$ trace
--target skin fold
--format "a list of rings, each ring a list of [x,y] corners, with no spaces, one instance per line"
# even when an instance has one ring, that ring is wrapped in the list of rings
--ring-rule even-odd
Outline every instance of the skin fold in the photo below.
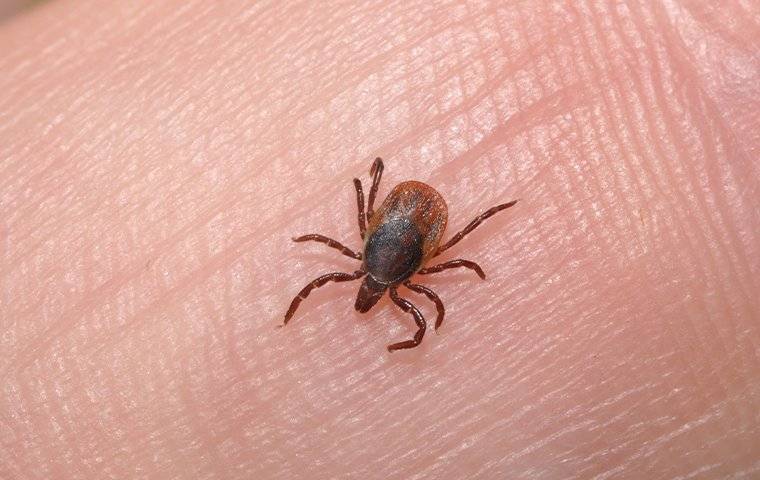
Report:
[[[347,478],[375,479],[756,478],[760,473],[760,174],[760,8],[756,2],[663,1],[355,2],[60,1],[43,4],[0,25],[0,479],[252,479]],[[437,291],[448,311],[438,336],[429,328],[420,348],[388,354],[386,345],[413,337],[414,321],[385,297],[366,315],[352,309],[360,282],[331,284],[311,293],[286,328],[276,329],[296,292],[323,272],[353,272],[360,264],[321,244],[293,244],[290,237],[319,232],[361,250],[352,177],[361,177],[367,192],[371,160],[377,155],[386,161],[378,202],[402,180],[422,180],[444,195],[450,212],[446,239],[488,207],[518,198],[519,204],[494,216],[440,258],[476,260],[488,274],[485,282],[465,268],[412,279]],[[401,287],[399,294],[419,307],[432,327],[436,309],[425,297]]]

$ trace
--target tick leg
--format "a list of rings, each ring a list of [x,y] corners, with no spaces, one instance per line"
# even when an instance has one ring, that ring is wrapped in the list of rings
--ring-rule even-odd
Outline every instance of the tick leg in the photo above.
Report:
[[[291,239],[295,242],[314,241],[326,244],[327,245],[340,251],[345,255],[358,260],[362,260],[362,255],[344,246],[340,243],[328,237],[318,234],[310,234],[299,237]]]
[[[295,312],[301,301],[307,297],[313,289],[318,288],[331,281],[334,282],[344,282],[358,279],[365,275],[366,272],[359,270],[352,274],[339,272],[325,274],[314,280],[302,289],[293,300],[284,318],[283,326],[287,324]]]
[[[435,330],[437,331],[441,324],[444,318],[445,310],[443,303],[437,295],[437,294],[430,289],[422,285],[414,284],[407,280],[403,284],[408,288],[413,291],[424,295],[435,304],[437,311],[437,316],[435,324]]]
[[[366,230],[366,224],[364,208],[364,198],[362,186],[361,182],[358,178],[354,178],[354,183],[356,190],[357,195],[358,217],[358,221],[360,232],[361,238],[364,239]]]
[[[420,269],[417,273],[424,274],[430,274],[439,272],[447,269],[464,267],[475,271],[481,279],[485,279],[485,274],[480,266],[476,263],[471,261],[460,259],[456,259],[433,266]]]
[[[436,256],[456,244],[465,236],[473,230],[485,220],[500,211],[511,207],[518,202],[517,200],[503,204],[498,205],[489,209],[477,217],[466,226],[463,230],[458,233],[442,246],[438,248],[434,256]]]
[[[420,344],[424,335],[426,328],[426,323],[423,316],[415,306],[409,301],[398,296],[396,287],[391,287],[389,290],[390,296],[393,302],[403,310],[412,314],[418,327],[418,331],[415,334],[413,339],[393,344],[387,347],[388,351],[392,352],[396,350],[414,348]]]
[[[370,174],[373,178],[372,185],[370,190],[368,199],[367,218],[369,220],[371,219],[374,213],[373,206],[374,206],[374,202],[384,168],[383,162],[381,158],[377,157],[373,163],[370,170]]]

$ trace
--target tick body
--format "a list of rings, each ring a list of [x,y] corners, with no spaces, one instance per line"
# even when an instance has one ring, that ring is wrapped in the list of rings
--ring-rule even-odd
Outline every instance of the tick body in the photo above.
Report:
[[[484,220],[501,210],[511,207],[516,201],[495,206],[480,215],[443,245],[440,245],[448,220],[446,203],[439,193],[425,183],[414,181],[406,181],[394,187],[377,211],[372,210],[383,169],[383,161],[377,157],[369,171],[373,179],[369,195],[366,215],[364,209],[364,196],[360,180],[354,179],[357,196],[359,230],[364,243],[362,253],[356,253],[336,241],[318,234],[311,234],[293,239],[297,242],[317,241],[339,250],[345,255],[362,261],[361,267],[352,274],[339,272],[323,275],[308,284],[293,300],[285,316],[285,325],[291,319],[301,301],[313,290],[331,281],[339,282],[363,279],[355,303],[355,309],[362,313],[369,311],[388,290],[391,299],[398,307],[412,315],[418,329],[413,339],[389,345],[388,351],[415,347],[420,344],[426,330],[426,322],[419,310],[408,300],[399,296],[398,287],[402,285],[414,292],[425,296],[435,304],[437,311],[436,330],[441,326],[445,312],[442,301],[432,290],[421,285],[411,283],[409,278],[416,274],[431,274],[451,268],[462,267],[472,269],[484,280],[485,274],[476,263],[462,259],[453,260],[429,267],[425,267],[430,260],[457,243]]]
[[[368,311],[379,299],[388,287],[404,282],[420,269],[435,252],[439,244],[447,223],[447,207],[441,195],[428,185],[414,181],[407,181],[396,186],[386,198],[380,208],[371,218],[365,236],[362,269],[367,272],[356,301],[356,310],[363,313]]]

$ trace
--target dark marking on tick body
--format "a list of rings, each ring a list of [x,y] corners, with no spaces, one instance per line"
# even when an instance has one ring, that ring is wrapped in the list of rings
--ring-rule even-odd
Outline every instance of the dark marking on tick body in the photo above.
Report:
[[[423,260],[423,238],[413,223],[407,217],[395,217],[378,226],[367,238],[365,249],[364,267],[377,281],[387,284],[394,283],[407,278],[417,270]]]
[[[457,243],[483,221],[498,212],[514,205],[517,200],[492,207],[477,217],[441,247],[440,243],[447,224],[447,207],[441,195],[428,185],[415,181],[407,181],[396,186],[388,195],[377,212],[374,211],[374,202],[383,170],[383,161],[376,157],[370,170],[372,182],[365,216],[363,188],[359,179],[353,179],[357,195],[359,231],[364,244],[362,253],[355,252],[332,239],[318,234],[311,234],[294,238],[294,242],[317,241],[340,251],[345,255],[362,261],[361,268],[352,274],[339,272],[322,275],[303,288],[293,300],[285,316],[284,325],[291,319],[301,301],[307,297],[312,290],[330,282],[344,282],[363,278],[355,303],[355,309],[362,313],[369,311],[388,289],[391,300],[400,308],[411,314],[418,328],[413,339],[389,345],[389,351],[416,347],[421,342],[426,330],[425,318],[412,303],[398,295],[398,286],[403,285],[412,291],[424,295],[436,305],[437,315],[435,329],[439,329],[444,317],[445,309],[439,297],[427,287],[409,282],[410,277],[416,273],[429,274],[452,268],[466,267],[473,270],[484,280],[485,275],[480,266],[471,261],[460,259],[453,260],[429,267],[424,267],[428,261]]]

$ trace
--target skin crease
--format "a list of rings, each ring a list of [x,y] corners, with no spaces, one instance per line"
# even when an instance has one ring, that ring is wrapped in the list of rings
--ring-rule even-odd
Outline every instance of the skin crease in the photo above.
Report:
[[[760,474],[760,238],[758,157],[760,153],[759,6],[753,2],[681,0],[658,2],[400,2],[381,4],[189,1],[179,2],[53,1],[0,25],[0,479],[143,478],[147,479],[444,478],[753,478]],[[287,328],[276,329],[297,290],[322,273],[355,270],[359,264],[320,244],[292,244],[292,236],[319,232],[360,249],[352,177],[359,176],[368,192],[370,161],[379,154],[387,164],[378,200],[401,180],[418,179],[439,190],[450,207],[446,240],[487,207],[518,198],[521,202],[487,221],[439,259],[467,258],[483,265],[487,281],[464,269],[413,279],[436,290],[448,309],[439,336],[429,329],[420,348],[389,354],[385,345],[413,337],[414,321],[385,298],[365,316],[352,310],[359,282],[326,285],[306,299]],[[433,325],[436,311],[426,298],[400,288]]]

